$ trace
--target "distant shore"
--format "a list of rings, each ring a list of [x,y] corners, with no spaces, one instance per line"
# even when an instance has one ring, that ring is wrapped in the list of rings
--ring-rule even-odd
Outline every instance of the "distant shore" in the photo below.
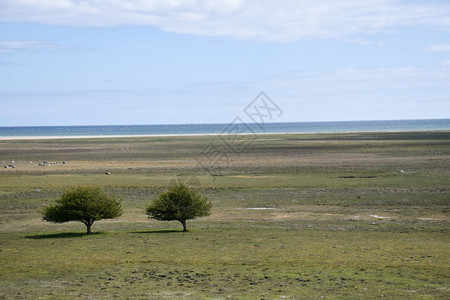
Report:
[[[379,132],[398,132],[450,130],[450,119],[421,119],[419,120],[391,120],[369,121],[347,121],[313,122],[246,123],[241,120],[235,120],[230,123],[200,124],[120,125],[97,125],[75,126],[24,126],[0,127],[0,140],[39,139],[109,138],[158,137],[167,136],[171,137],[192,136],[209,136],[243,134],[300,134],[307,133],[312,134]]]
[[[90,135],[68,136],[3,136],[5,137],[0,136],[0,141],[9,140],[41,140],[62,139],[83,139],[116,138],[134,138],[157,137],[172,137],[195,136],[216,136],[220,134],[213,133],[211,134],[158,134],[136,135]],[[268,133],[263,133],[266,134]]]
[[[162,137],[184,137],[207,136],[213,136],[226,135],[226,133],[195,133],[193,134],[157,134],[135,135],[84,135],[68,136],[70,135],[62,136],[0,136],[0,141],[17,140],[39,140],[74,139],[96,139],[119,138],[139,138]],[[257,135],[255,136],[264,135],[302,135],[325,134],[362,134],[385,133],[394,133],[417,132],[449,132],[450,130],[401,130],[397,131],[353,131],[341,132],[337,131],[323,132],[275,132],[241,133],[237,135]]]

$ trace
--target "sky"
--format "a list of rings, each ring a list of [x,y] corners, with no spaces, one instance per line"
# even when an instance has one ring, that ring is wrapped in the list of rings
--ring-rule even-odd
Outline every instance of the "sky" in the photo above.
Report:
[[[244,110],[263,90],[284,113],[271,121],[287,122],[450,118],[450,1],[438,0],[221,0],[45,0],[0,0],[0,126],[106,125],[212,123],[227,123],[238,117],[245,118]]]

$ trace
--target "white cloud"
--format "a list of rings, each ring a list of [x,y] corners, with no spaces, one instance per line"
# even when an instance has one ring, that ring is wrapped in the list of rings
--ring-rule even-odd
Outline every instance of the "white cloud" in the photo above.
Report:
[[[66,47],[52,43],[47,41],[33,40],[0,40],[0,53],[6,53],[22,51],[26,51],[49,50],[56,50],[65,49]]]
[[[432,45],[427,47],[423,49],[423,51],[428,52],[450,52],[450,44],[440,44],[436,45]]]
[[[427,3],[400,1],[402,0],[281,0],[277,1],[267,0],[187,0],[183,1],[175,0],[87,0],[83,1],[71,0],[0,0],[0,20],[76,26],[152,25],[166,31],[209,36],[226,36],[241,39],[248,39],[270,41],[290,41],[303,38],[323,38],[358,39],[358,35],[390,32],[400,27],[429,26],[450,30],[450,4],[442,2]]]

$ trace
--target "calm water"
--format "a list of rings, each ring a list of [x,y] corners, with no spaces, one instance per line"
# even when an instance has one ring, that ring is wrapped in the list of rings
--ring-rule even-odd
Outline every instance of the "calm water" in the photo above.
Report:
[[[15,127],[0,127],[0,136],[16,137],[27,136],[103,136],[126,135],[162,135],[173,134],[177,135],[190,134],[215,134],[234,129],[228,124],[179,124],[175,125],[122,125],[100,126],[37,126]],[[450,130],[450,119],[432,119],[428,120],[400,120],[378,121],[352,121],[330,122],[300,122],[278,123],[266,123],[262,128],[255,124],[239,124],[239,133],[292,133],[297,132],[301,133],[320,132],[368,132],[391,131],[417,131],[440,130]]]

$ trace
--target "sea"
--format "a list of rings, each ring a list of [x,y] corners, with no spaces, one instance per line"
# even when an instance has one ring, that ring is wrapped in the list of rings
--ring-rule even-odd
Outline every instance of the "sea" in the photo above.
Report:
[[[228,124],[224,123],[208,124],[176,124],[144,125],[104,125],[82,126],[12,126],[0,127],[0,137],[46,137],[111,136],[128,136],[189,135],[212,134],[220,134],[225,132],[248,133],[262,134],[263,133],[327,133],[338,132],[342,133],[355,132],[386,132],[409,131],[425,131],[450,130],[450,119],[421,119],[419,120],[398,120],[352,121],[314,122],[294,122],[272,123],[256,124],[258,123],[243,123],[235,122]]]

